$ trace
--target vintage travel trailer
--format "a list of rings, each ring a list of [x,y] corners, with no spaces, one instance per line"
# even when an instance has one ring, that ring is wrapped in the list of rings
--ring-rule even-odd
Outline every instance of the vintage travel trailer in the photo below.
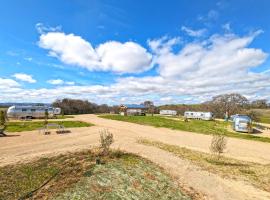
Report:
[[[45,113],[47,110],[48,114],[48,118],[52,118],[57,115],[61,114],[61,108],[56,108],[45,106],[12,106],[8,108],[7,113],[7,117],[10,118],[24,119],[29,118],[43,118],[45,117]]]
[[[160,115],[168,115],[173,116],[177,115],[177,111],[173,110],[160,110]]]
[[[184,117],[188,119],[192,119],[207,120],[213,120],[213,113],[211,112],[197,112],[191,111],[187,111],[184,113]]]
[[[123,116],[130,115],[128,116],[133,115],[146,115],[146,112],[147,108],[143,105],[131,104],[127,104],[125,105],[120,105],[120,115],[125,115]]]
[[[249,133],[253,132],[252,125],[252,121],[250,117],[246,115],[240,115],[236,114],[238,115],[233,115],[230,117],[230,121],[232,121],[232,126],[233,130],[237,131],[238,132],[245,132]]]

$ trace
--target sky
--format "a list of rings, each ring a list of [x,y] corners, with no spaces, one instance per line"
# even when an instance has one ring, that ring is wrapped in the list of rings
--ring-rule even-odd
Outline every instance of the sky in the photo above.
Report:
[[[115,105],[123,103],[140,103],[146,100],[150,100],[159,105],[163,104],[198,103],[209,100],[216,95],[228,93],[239,93],[245,96],[250,100],[259,99],[265,99],[270,100],[270,14],[269,10],[270,1],[266,0],[155,0],[75,0],[38,0],[1,0],[0,11],[0,102],[39,102],[50,103],[57,99],[68,98],[85,99],[99,104],[104,103],[111,105]]]

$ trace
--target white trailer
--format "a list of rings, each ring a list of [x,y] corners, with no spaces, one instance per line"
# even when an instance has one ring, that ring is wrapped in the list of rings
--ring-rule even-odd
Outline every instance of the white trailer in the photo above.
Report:
[[[207,120],[212,120],[213,118],[213,113],[211,112],[197,112],[191,111],[187,111],[184,113],[184,117],[188,119],[192,119]]]
[[[173,116],[177,115],[177,111],[173,110],[160,110],[160,115],[168,115]]]
[[[61,108],[56,108],[45,106],[12,106],[8,108],[7,113],[7,117],[10,118],[24,119],[29,118],[44,118],[45,116],[45,112],[48,112],[48,116],[49,118],[53,118],[56,114],[57,115],[61,114]]]
[[[250,117],[246,115],[235,115],[231,116],[231,118],[233,131],[234,130],[238,132],[245,132],[249,133],[253,132],[252,125],[252,121]]]

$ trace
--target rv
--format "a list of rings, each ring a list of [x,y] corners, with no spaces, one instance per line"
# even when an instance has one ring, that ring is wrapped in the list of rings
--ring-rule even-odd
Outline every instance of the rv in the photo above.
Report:
[[[209,112],[199,112],[187,111],[184,113],[184,117],[188,119],[192,119],[207,120],[212,120],[213,118],[213,113]]]
[[[173,116],[177,115],[177,111],[173,110],[160,110],[160,115],[169,115]]]
[[[244,132],[251,133],[253,131],[252,126],[252,121],[250,117],[246,115],[233,115],[232,117],[231,115],[232,126],[233,130],[234,130],[238,132]]]
[[[61,114],[61,108],[56,108],[44,106],[12,106],[8,108],[7,113],[7,117],[10,118],[24,119],[29,118],[44,118],[45,116],[45,112],[48,112],[48,117],[51,118],[55,117],[57,115]]]

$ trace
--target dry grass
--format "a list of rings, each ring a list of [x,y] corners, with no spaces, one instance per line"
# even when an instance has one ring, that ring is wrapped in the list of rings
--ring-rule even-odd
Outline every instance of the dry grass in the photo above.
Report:
[[[250,183],[256,187],[264,190],[270,192],[270,164],[266,165],[259,164],[250,162],[241,161],[221,156],[222,157],[218,159],[213,155],[197,151],[186,149],[188,148],[180,147],[175,145],[171,145],[156,141],[151,141],[146,139],[142,139],[138,141],[138,143],[150,146],[153,146],[158,148],[169,152],[183,159],[190,161],[196,165],[201,167],[203,169],[227,178],[241,180],[246,181]]]
[[[150,162],[137,156],[119,151],[112,152],[107,156],[100,157],[104,164],[98,165],[95,164],[96,157],[100,155],[97,149],[90,151],[86,151],[66,154],[49,158],[43,158],[32,162],[7,166],[0,168],[0,199],[19,199],[35,189],[40,188],[32,194],[34,196],[28,196],[29,199],[120,199],[190,199],[184,195],[178,185],[164,170]]]

